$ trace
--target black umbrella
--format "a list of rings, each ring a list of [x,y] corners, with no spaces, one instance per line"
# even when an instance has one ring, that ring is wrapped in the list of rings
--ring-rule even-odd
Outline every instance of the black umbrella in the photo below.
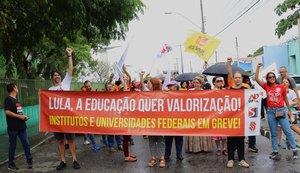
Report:
[[[175,79],[175,80],[180,82],[183,81],[190,81],[194,79],[195,77],[201,75],[198,73],[181,73],[183,74],[179,74]]]
[[[228,74],[227,67],[227,63],[217,63],[213,65],[204,70],[202,73],[207,75],[218,76],[227,76]],[[249,75],[246,71],[239,67],[232,65],[232,70],[233,74],[238,71],[242,73],[243,76],[249,76]]]

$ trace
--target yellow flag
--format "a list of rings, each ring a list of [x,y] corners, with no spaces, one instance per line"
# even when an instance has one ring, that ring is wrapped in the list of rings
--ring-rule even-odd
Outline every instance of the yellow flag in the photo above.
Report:
[[[185,52],[188,52],[196,54],[198,56],[206,61],[208,61],[216,49],[219,45],[221,41],[215,38],[205,34],[199,32],[196,32],[189,34],[187,39],[186,40],[184,45],[185,47]]]

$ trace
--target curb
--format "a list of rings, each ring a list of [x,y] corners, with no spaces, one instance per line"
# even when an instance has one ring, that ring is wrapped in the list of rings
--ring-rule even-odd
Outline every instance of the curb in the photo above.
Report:
[[[269,139],[270,141],[271,134],[269,128],[263,127],[261,127],[260,132],[261,135]],[[298,150],[300,150],[300,146],[299,145],[298,146],[296,142],[296,148],[297,146]]]

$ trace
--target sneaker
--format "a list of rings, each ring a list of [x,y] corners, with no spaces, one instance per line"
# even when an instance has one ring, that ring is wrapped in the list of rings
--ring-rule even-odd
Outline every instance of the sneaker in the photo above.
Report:
[[[221,156],[221,150],[217,150],[216,154],[217,156]]]
[[[233,160],[229,160],[227,164],[228,169],[229,168],[232,168],[234,164],[234,161]]]
[[[293,151],[293,159],[298,159],[299,158],[297,150]]]
[[[182,160],[184,159],[182,155],[178,155],[180,156],[177,156],[177,160],[183,161]]]
[[[65,162],[61,161],[60,163],[56,168],[56,170],[61,170],[65,168],[67,167],[65,166],[67,166]]]
[[[110,147],[109,150],[109,152],[116,152],[117,151],[114,147]]]
[[[129,140],[129,144],[131,145],[135,145],[135,144],[132,138]]]
[[[85,140],[83,144],[86,145],[92,144],[87,140]]]
[[[272,152],[269,156],[270,159],[274,159],[275,160],[280,159],[280,156],[278,152]]]
[[[73,168],[76,169],[80,169],[80,167],[79,163],[75,160],[74,162],[73,160]]]
[[[118,145],[118,150],[124,151],[123,150],[123,146],[122,145]]]
[[[242,160],[239,162],[239,166],[246,168],[249,168],[251,166],[249,164],[244,161],[246,160]]]
[[[33,168],[33,164],[28,164],[28,169],[32,169]]]
[[[16,165],[14,163],[8,166],[8,170],[13,171],[15,171],[19,169],[20,168],[16,167]]]
[[[93,144],[92,150],[93,149],[95,151],[96,151],[100,150],[100,146],[97,144]]]
[[[258,150],[256,147],[257,146],[251,146],[253,147],[249,147],[248,150],[252,152],[256,152],[257,154]]]
[[[143,135],[144,140],[145,139],[148,139],[148,136],[147,135]]]

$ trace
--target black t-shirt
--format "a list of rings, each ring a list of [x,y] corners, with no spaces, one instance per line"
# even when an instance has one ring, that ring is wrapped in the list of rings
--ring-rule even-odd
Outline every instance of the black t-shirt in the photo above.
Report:
[[[22,105],[14,98],[10,96],[8,96],[5,98],[4,109],[7,110],[8,110],[14,113],[18,114],[23,115]],[[7,115],[6,116],[6,117],[8,129],[13,130],[21,130],[26,128],[26,124],[25,121],[18,118],[14,118]]]

